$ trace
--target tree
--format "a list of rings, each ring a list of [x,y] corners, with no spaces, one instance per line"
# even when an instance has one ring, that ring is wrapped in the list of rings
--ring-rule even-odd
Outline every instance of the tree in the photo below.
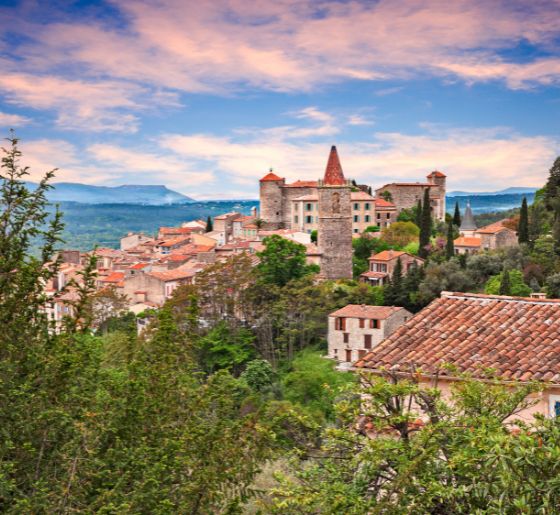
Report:
[[[454,241],[454,232],[453,223],[450,221],[448,225],[447,237],[446,244],[446,257],[448,260],[452,258],[455,254]]]
[[[461,218],[459,205],[458,201],[456,201],[455,206],[452,222],[456,227],[460,227],[461,225]]]
[[[278,286],[284,286],[290,281],[318,271],[316,265],[308,265],[306,262],[306,248],[302,245],[277,235],[264,237],[263,242],[267,248],[257,254],[261,262],[257,265],[257,270],[262,280],[266,283],[274,284]]]
[[[389,245],[396,247],[401,248],[412,242],[417,241],[419,233],[418,227],[413,222],[394,222],[390,226],[383,228],[381,239]]]
[[[496,295],[508,295],[526,297],[530,296],[532,289],[523,281],[523,273],[519,270],[515,269],[511,270],[507,269],[501,273],[490,278],[486,284],[484,293]]]
[[[422,206],[422,214],[420,223],[419,250],[419,256],[423,258],[427,257],[429,253],[429,249],[432,227],[431,208],[429,188],[424,189],[424,196]]]
[[[422,223],[422,203],[421,199],[418,199],[414,215],[415,215],[414,223],[420,228]]]
[[[402,264],[400,257],[398,259],[393,272],[390,283],[384,288],[384,299],[385,305],[404,306],[407,304],[408,297],[407,292],[404,288]]]
[[[208,215],[207,219],[205,232],[212,232],[213,230],[213,222],[211,217],[209,216]]]
[[[519,222],[518,227],[518,241],[520,244],[525,243],[529,243],[529,222],[528,207],[526,197],[524,197],[522,203]]]
[[[380,195],[382,198],[388,202],[392,202],[393,200],[391,192],[387,190],[384,190]]]
[[[549,171],[549,176],[546,184],[544,190],[544,200],[546,207],[550,210],[557,210],[557,200],[560,194],[560,156],[555,159],[555,160],[552,166]]]
[[[323,445],[320,453],[304,456],[287,474],[280,477],[280,485],[274,490],[272,505],[267,507],[267,513],[348,514],[363,515],[373,513],[463,514],[476,513],[531,513],[550,508],[551,514],[560,503],[560,487],[556,478],[560,472],[556,439],[560,434],[560,420],[539,418],[529,425],[519,420],[520,431],[508,430],[505,421],[534,403],[530,396],[541,388],[533,384],[505,385],[490,375],[481,382],[464,375],[452,384],[450,397],[440,395],[437,376],[429,385],[420,386],[417,373],[401,374],[387,371],[382,378],[365,373],[353,390],[354,396],[347,397],[336,406],[337,426],[323,431]]]
[[[556,273],[551,275],[546,278],[545,285],[546,293],[549,298],[560,298],[560,273]]]
[[[269,390],[273,383],[276,375],[274,370],[268,361],[260,359],[256,359],[249,362],[239,378],[246,382],[249,387],[255,391],[262,392]]]
[[[498,290],[499,295],[511,295],[510,273],[509,269],[505,269],[502,274],[502,275],[500,283],[499,292]]]
[[[312,230],[310,236],[311,242],[316,244],[318,240],[318,231],[316,230]]]

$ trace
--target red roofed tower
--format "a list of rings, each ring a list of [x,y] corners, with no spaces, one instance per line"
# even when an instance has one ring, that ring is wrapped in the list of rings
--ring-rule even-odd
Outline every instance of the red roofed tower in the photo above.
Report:
[[[352,278],[352,237],[351,186],[344,176],[336,148],[334,145],[331,149],[323,181],[318,181],[318,246],[321,252],[321,273],[328,279]]]
[[[278,229],[282,227],[283,223],[283,196],[282,189],[285,183],[285,179],[278,176],[270,169],[269,173],[264,176],[259,182],[260,186],[260,218],[266,222],[266,227],[270,229]]]

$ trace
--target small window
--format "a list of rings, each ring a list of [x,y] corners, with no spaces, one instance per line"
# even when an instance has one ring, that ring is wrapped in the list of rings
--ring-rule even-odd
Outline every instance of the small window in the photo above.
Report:
[[[312,211],[312,205],[311,203],[307,203],[306,206],[306,210],[308,211]]]
[[[370,210],[370,203],[365,203],[364,208],[366,211]]]
[[[364,335],[364,345],[365,349],[371,349],[372,347],[372,336],[370,335]]]
[[[369,222],[370,222],[370,215],[365,215],[364,220],[366,223]]]
[[[390,213],[387,213],[386,216],[387,219],[390,219],[390,215],[391,217]]]
[[[305,218],[305,222],[309,224],[313,223],[313,217],[311,216],[306,216]]]
[[[358,203],[354,203],[354,209],[355,211],[359,210],[359,205]]]
[[[338,330],[345,330],[346,326],[345,320],[347,320],[343,317],[337,317],[335,320],[335,329]]]
[[[364,328],[365,326],[365,320],[361,318],[359,320],[359,326],[360,328]]]
[[[365,356],[366,352],[365,350],[358,350],[358,359],[362,359]]]
[[[298,223],[298,216],[296,216],[298,215],[294,216],[294,223]]]
[[[349,333],[343,333],[343,343],[349,343]]]
[[[378,329],[379,327],[379,321],[375,319],[371,319],[370,322],[370,328],[374,329]]]
[[[353,232],[357,234],[359,231],[356,227],[354,230],[353,228]]]
[[[377,213],[376,216],[378,220],[381,219],[381,213]]]
[[[355,223],[359,222],[359,215],[354,215],[354,221]]]

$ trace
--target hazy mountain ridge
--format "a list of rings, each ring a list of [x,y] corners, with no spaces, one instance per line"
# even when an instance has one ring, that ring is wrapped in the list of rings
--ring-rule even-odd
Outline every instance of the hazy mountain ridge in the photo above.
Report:
[[[491,196],[508,195],[529,194],[533,194],[540,188],[532,187],[510,187],[505,189],[493,192],[478,192],[456,191],[447,192],[447,196],[451,197],[464,196]]]
[[[50,190],[47,195],[50,202],[77,202],[87,204],[131,204],[154,205],[181,204],[193,202],[192,198],[172,190],[163,185],[123,185],[114,187],[89,185],[80,183],[61,182],[53,183],[54,189]],[[28,183],[30,188],[36,187],[36,183]]]

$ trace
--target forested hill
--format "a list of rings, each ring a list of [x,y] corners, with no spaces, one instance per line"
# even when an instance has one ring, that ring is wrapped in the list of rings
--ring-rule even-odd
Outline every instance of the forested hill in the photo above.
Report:
[[[448,196],[446,198],[448,212],[452,213],[456,202],[458,202],[462,211],[465,208],[467,201],[470,201],[473,212],[478,214],[483,213],[506,210],[520,207],[524,196],[530,205],[533,201],[535,192],[528,192],[526,193],[490,195],[486,194],[480,195],[470,195]]]

